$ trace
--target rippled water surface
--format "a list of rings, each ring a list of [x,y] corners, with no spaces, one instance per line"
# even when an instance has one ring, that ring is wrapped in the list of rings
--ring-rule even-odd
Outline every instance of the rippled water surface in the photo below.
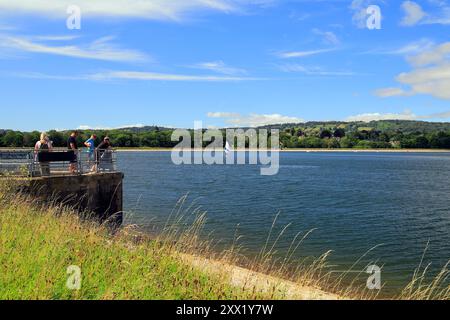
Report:
[[[214,238],[223,240],[225,244],[234,238],[237,224],[242,240],[250,255],[259,251],[264,244],[275,215],[280,212],[278,223],[279,229],[290,223],[292,224],[280,241],[280,254],[287,249],[298,232],[317,228],[299,250],[298,256],[316,256],[333,249],[331,260],[337,270],[344,270],[371,248],[380,245],[365,257],[383,266],[383,280],[387,288],[395,289],[406,282],[419,263],[428,241],[429,248],[426,254],[426,261],[432,262],[435,271],[450,259],[450,154],[432,153],[281,153],[280,158],[280,170],[277,176],[261,176],[259,166],[241,165],[226,166],[188,165],[177,166],[171,163],[170,152],[120,152],[119,167],[125,174],[124,194],[125,198],[126,222],[144,224],[157,228],[165,222],[178,199],[189,192],[189,200],[194,201],[208,212],[206,231],[213,231]]]

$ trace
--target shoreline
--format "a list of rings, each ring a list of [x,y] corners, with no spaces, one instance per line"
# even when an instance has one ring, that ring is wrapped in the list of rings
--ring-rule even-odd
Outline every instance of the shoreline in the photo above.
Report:
[[[277,150],[281,153],[450,153],[450,149],[344,149],[338,148],[334,149],[316,148],[294,148],[290,149],[283,149]],[[174,148],[129,148],[119,147],[113,149],[117,152],[172,152]],[[24,147],[18,148],[0,147],[0,151],[33,151],[33,148]],[[268,152],[273,151],[270,149],[241,149],[233,151],[237,152]],[[193,148],[191,149],[183,149],[179,151],[195,152],[206,151],[205,149],[197,149]],[[58,148],[62,150],[67,150],[64,148]],[[219,153],[222,149],[218,149]]]
[[[246,291],[254,291],[264,294],[274,294],[281,295],[284,300],[307,301],[338,301],[353,300],[349,296],[341,295],[314,285],[303,285],[294,281],[281,277],[283,276],[253,270],[236,262],[227,261],[213,255],[221,252],[212,252],[212,255],[199,253],[176,251],[172,254],[178,260],[203,273],[223,279],[230,285],[236,288],[240,288]],[[144,241],[159,241],[159,234],[141,230],[137,234],[139,238]],[[126,226],[121,227],[126,229]]]
[[[226,275],[230,284],[235,287],[241,288],[245,290],[255,290],[262,293],[269,293],[275,290],[280,294],[284,295],[284,299],[291,300],[323,300],[328,301],[349,300],[348,298],[322,290],[323,289],[311,286],[303,286],[297,283],[275,276],[264,273],[253,271],[247,268],[241,267],[237,265],[219,261],[204,257],[189,254],[177,253],[181,260],[202,272],[215,275]]]
[[[282,153],[450,153],[450,149],[282,149],[284,150],[277,150]],[[173,148],[117,148],[116,151],[119,152],[172,152]],[[256,151],[268,152],[273,151],[270,149],[247,149],[243,150],[233,150],[239,152],[258,152]],[[192,152],[196,152],[205,151],[204,149],[184,149],[184,151]]]

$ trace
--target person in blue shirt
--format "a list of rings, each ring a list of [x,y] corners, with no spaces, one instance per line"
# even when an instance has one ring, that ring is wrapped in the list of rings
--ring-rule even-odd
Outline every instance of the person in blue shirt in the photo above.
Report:
[[[88,148],[89,157],[89,161],[94,164],[91,170],[94,171],[95,169],[95,141],[97,137],[95,134],[94,135],[90,135],[92,136],[83,144]]]

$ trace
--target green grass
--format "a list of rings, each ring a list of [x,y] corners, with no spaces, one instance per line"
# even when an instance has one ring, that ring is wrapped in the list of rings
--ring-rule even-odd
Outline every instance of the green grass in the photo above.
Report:
[[[255,299],[267,297],[238,289],[228,285],[226,280],[197,271],[177,259],[170,248],[154,241],[146,241],[132,245],[123,233],[112,236],[103,228],[90,223],[82,222],[70,210],[55,206],[46,208],[38,207],[35,203],[22,199],[13,201],[2,196],[0,200],[0,263],[2,272],[0,274],[0,299],[225,299]],[[81,290],[69,290],[66,285],[68,279],[67,268],[72,265],[80,266],[82,274]]]

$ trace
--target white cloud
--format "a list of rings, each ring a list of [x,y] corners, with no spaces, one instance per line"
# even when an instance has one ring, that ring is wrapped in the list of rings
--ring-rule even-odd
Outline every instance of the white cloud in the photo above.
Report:
[[[115,127],[101,126],[82,125],[79,126],[75,129],[80,130],[110,130],[126,128],[141,128],[145,126],[144,124],[133,124],[131,125],[123,125]]]
[[[280,58],[286,59],[291,58],[301,58],[329,52],[337,50],[333,48],[331,49],[322,49],[306,51],[298,51],[282,52],[275,54]]]
[[[402,47],[392,51],[386,52],[388,54],[395,54],[399,55],[412,54],[418,54],[429,50],[435,45],[434,42],[428,39],[424,38],[425,39],[421,39],[418,41],[412,42]]]
[[[297,123],[304,122],[304,120],[296,117],[285,116],[280,114],[257,114],[253,113],[248,115],[242,115],[237,113],[215,112],[208,113],[208,117],[213,118],[223,118],[226,124],[231,126],[238,127],[257,127],[261,126],[274,124],[293,123]],[[218,116],[221,115],[221,117]]]
[[[424,119],[422,120],[429,119],[449,119],[450,117],[450,111],[446,111],[446,112],[435,113],[423,116],[417,117],[420,119]]]
[[[438,46],[435,46],[429,50],[428,50],[408,59],[413,65],[418,66],[423,66],[433,64],[438,64],[445,63],[448,58],[449,58],[450,54],[450,42],[442,44]]]
[[[413,26],[420,22],[426,15],[427,14],[423,11],[421,6],[415,2],[411,1],[404,1],[401,6],[403,10],[405,15],[402,20],[400,24],[404,26]]]
[[[225,82],[250,81],[263,80],[265,79],[259,78],[240,77],[226,76],[198,75],[167,74],[165,73],[140,72],[136,71],[107,71],[109,72],[104,72],[87,75],[86,78],[93,80],[130,80],[153,81],[178,81],[201,82]]]
[[[231,82],[268,80],[263,78],[238,77],[220,76],[204,75],[206,76],[159,73],[146,72],[132,71],[106,71],[104,72],[75,75],[53,75],[33,72],[25,73],[8,73],[8,76],[12,76],[31,79],[56,80],[61,80],[78,81],[82,80],[87,81],[102,81],[125,80],[148,81],[162,81],[185,82]]]
[[[316,28],[314,30],[313,28],[313,33],[322,37],[324,42],[327,44],[335,45],[339,45],[340,43],[340,41],[336,34],[331,31],[323,31]]]
[[[450,119],[450,111],[443,112],[423,115],[418,115],[414,114],[411,110],[406,110],[401,113],[366,113],[348,117],[344,120],[348,122],[359,121],[366,122],[384,120],[416,120],[445,119]]]
[[[429,12],[425,12],[421,6],[417,2],[411,1],[404,1],[402,4],[402,8],[405,14],[400,24],[404,26],[413,26],[418,24],[422,25],[431,24],[437,24],[446,25],[450,24],[450,7],[447,1],[443,0],[430,0],[426,1],[430,4],[430,8]]]
[[[406,110],[402,113],[397,114],[395,113],[367,113],[351,116],[345,119],[345,121],[350,122],[359,122],[357,121],[366,122],[384,120],[416,120],[418,117],[413,113],[409,110]]]
[[[326,70],[321,67],[314,67],[316,66],[311,67],[305,66],[298,64],[286,64],[279,66],[280,70],[284,72],[297,73],[302,73],[306,75],[317,76],[352,76],[356,75],[356,73],[349,71],[332,71]]]
[[[239,12],[242,6],[249,5],[267,5],[275,0],[78,0],[74,2],[73,0],[19,0],[15,1],[7,0],[0,0],[0,12],[4,12],[13,14],[24,13],[28,13],[50,17],[61,18],[66,17],[66,10],[69,5],[76,5],[80,7],[82,15],[88,17],[117,17],[138,18],[164,20],[180,20],[187,14],[193,11],[200,10],[210,10],[227,13],[232,12]]]
[[[376,93],[380,96],[384,97],[393,96],[400,96],[421,94],[425,94],[444,99],[450,99],[450,42],[446,42],[416,56],[408,58],[409,60],[416,69],[409,72],[402,73],[395,78],[401,84],[409,87],[409,91],[397,88],[388,88],[377,90]]]
[[[225,118],[240,117],[240,114],[236,113],[224,112],[210,112],[206,115],[210,118]]]
[[[375,91],[375,93],[377,96],[385,98],[385,97],[400,96],[405,96],[412,95],[400,88],[382,88],[384,89],[379,89]]]
[[[415,94],[428,94],[441,99],[450,99],[450,63],[444,63],[433,67],[416,69],[408,73],[402,73],[397,77],[397,81],[403,84],[409,85],[411,88],[411,92]]]
[[[106,37],[100,38],[86,45],[75,45],[53,46],[41,42],[37,42],[27,37],[11,36],[0,36],[0,47],[25,52],[39,53],[66,56],[76,58],[101,60],[114,61],[144,61],[149,59],[149,57],[138,51],[119,48],[111,43],[112,37]],[[55,37],[46,40],[68,40],[68,38],[63,39],[60,37],[57,39]]]
[[[423,24],[434,24],[449,25],[450,23],[450,7],[443,7],[438,15],[431,16],[423,22],[425,23]]]
[[[211,62],[204,62],[196,64],[195,64],[189,67],[193,68],[207,70],[228,75],[246,74],[247,72],[246,70],[238,68],[228,66],[222,61],[213,61]]]
[[[79,36],[75,35],[47,35],[43,36],[36,36],[32,38],[41,41],[67,41],[74,40],[79,38]]]

